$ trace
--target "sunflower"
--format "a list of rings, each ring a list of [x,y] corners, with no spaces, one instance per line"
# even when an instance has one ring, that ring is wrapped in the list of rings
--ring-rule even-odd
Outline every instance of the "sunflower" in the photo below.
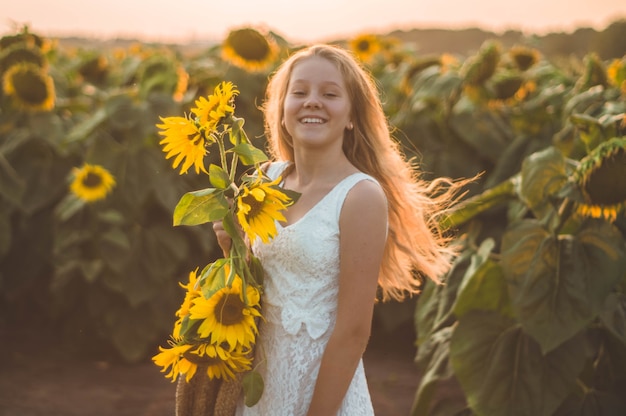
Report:
[[[509,51],[509,55],[517,68],[521,71],[525,71],[534,65],[539,61],[540,57],[540,53],[536,49],[528,47],[522,46],[513,46]]]
[[[3,89],[5,94],[12,97],[18,107],[28,111],[48,111],[54,108],[55,98],[54,83],[52,79],[42,68],[30,63],[21,63],[14,65],[5,72],[3,78]]]
[[[180,282],[179,285],[186,290],[184,299],[180,307],[175,314],[179,319],[174,324],[173,336],[178,339],[181,335],[181,332],[183,320],[189,315],[189,311],[192,305],[192,301],[199,296],[201,296],[201,291],[199,287],[197,287],[197,275],[198,269],[197,269],[189,273],[189,280],[188,284],[184,285]]]
[[[201,97],[195,101],[196,108],[191,110],[196,117],[201,129],[207,134],[211,134],[211,132],[215,131],[223,119],[234,112],[234,98],[240,93],[232,82],[222,82],[214,88],[214,93],[207,97],[209,98]]]
[[[374,35],[370,34],[363,34],[357,36],[353,38],[349,41],[349,47],[356,57],[363,62],[370,62],[373,58],[381,49],[381,43],[378,38]]]
[[[178,65],[176,69],[177,77],[177,81],[175,89],[173,95],[173,99],[178,102],[182,101],[186,92],[188,88],[189,82],[189,75],[182,65]]]
[[[180,171],[181,175],[187,172],[192,165],[193,165],[197,174],[201,171],[208,174],[204,164],[204,158],[207,153],[206,145],[207,141],[195,122],[186,117],[161,117],[162,124],[156,124],[162,130],[158,133],[164,137],[159,143],[164,146],[162,150],[166,153],[166,160],[175,156],[172,167],[175,169],[182,163]]]
[[[583,196],[583,202],[578,204],[577,211],[584,216],[606,219],[613,222],[619,213],[626,207],[626,138],[612,138],[596,147],[591,153],[581,160],[574,176]]]
[[[184,358],[184,354],[194,346],[187,344],[182,344],[180,345],[174,345],[170,348],[159,347],[159,353],[152,357],[153,362],[158,366],[163,367],[162,372],[167,371],[167,368],[171,367],[170,372],[164,377],[171,378],[173,383],[177,379],[179,374],[186,374],[187,383],[193,376],[197,369],[197,365]]]
[[[183,354],[184,359],[192,363],[192,365],[206,367],[206,373],[210,380],[217,378],[224,379],[235,379],[235,372],[243,372],[251,369],[251,357],[250,350],[239,348],[232,350],[228,350],[219,345],[203,343],[198,346],[195,350],[189,350]]]
[[[258,31],[252,28],[241,28],[230,32],[222,45],[222,54],[224,59],[246,70],[253,71],[263,71],[275,61],[278,54],[278,46],[272,37],[264,35]]]
[[[265,244],[276,235],[276,226],[275,221],[285,221],[285,217],[281,212],[294,202],[291,198],[276,188],[281,181],[280,177],[271,182],[264,182],[260,174],[256,180],[249,185],[244,185],[242,190],[236,198],[237,208],[237,218],[243,230],[251,241],[254,241],[258,236]]]
[[[141,95],[145,97],[152,93],[158,92],[170,95],[176,99],[182,99],[182,95],[187,90],[187,75],[183,68],[177,63],[173,57],[163,54],[149,56],[149,57],[143,61],[137,72],[137,78]]]
[[[86,57],[79,67],[78,72],[85,81],[94,84],[103,84],[106,80],[110,71],[109,63],[106,57],[98,53],[94,53],[93,55]]]
[[[621,93],[626,95],[626,58],[623,59],[614,59],[611,63],[607,69],[607,76],[611,84],[621,89]]]
[[[79,198],[87,202],[93,202],[105,198],[115,185],[115,180],[108,170],[98,165],[85,164],[80,168],[75,168],[72,170],[73,180],[70,186],[71,192]]]
[[[255,317],[261,316],[259,311],[260,303],[260,295],[259,290],[247,284],[245,297],[243,291],[243,280],[236,274],[231,286],[225,285],[206,298],[203,296],[193,299],[190,311],[190,319],[202,320],[198,330],[198,335],[202,338],[210,337],[211,342],[218,345],[227,342],[232,351],[239,345],[248,348],[254,343],[257,331]]]
[[[519,73],[511,71],[503,71],[505,72],[498,73],[493,76],[491,80],[491,84],[493,91],[494,98],[498,100],[506,100],[514,97],[525,82]]]

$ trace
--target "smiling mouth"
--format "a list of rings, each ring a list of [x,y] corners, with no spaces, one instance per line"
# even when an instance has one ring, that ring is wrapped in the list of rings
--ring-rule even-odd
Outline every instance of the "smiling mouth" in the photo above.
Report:
[[[320,118],[310,117],[306,117],[300,120],[300,122],[304,124],[322,124],[326,122],[326,121]]]

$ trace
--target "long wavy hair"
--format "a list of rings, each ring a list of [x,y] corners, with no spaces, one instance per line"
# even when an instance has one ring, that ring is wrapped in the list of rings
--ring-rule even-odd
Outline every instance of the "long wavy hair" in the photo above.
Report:
[[[439,225],[440,214],[452,204],[462,183],[443,178],[428,182],[422,180],[418,169],[401,151],[399,144],[393,137],[382,107],[378,89],[373,78],[349,52],[337,46],[323,44],[310,46],[294,53],[280,66],[270,79],[262,108],[265,118],[265,129],[270,153],[274,159],[294,162],[293,139],[282,124],[285,98],[294,66],[308,57],[317,56],[328,60],[336,65],[343,77],[352,106],[351,120],[355,128],[344,132],[343,150],[350,162],[361,171],[374,177],[381,185],[388,201],[388,236],[378,282],[383,301],[390,299],[399,300],[419,292],[425,276],[437,282],[449,269],[456,251]]]

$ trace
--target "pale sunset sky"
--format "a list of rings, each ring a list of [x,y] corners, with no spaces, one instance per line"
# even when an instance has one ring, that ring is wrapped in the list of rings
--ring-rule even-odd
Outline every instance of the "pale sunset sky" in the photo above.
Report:
[[[626,17],[626,1],[618,0],[352,0],[126,0],[86,1],[82,0],[19,0],[0,8],[0,34],[12,33],[27,24],[33,32],[49,37],[73,35],[102,38],[120,37],[154,41],[222,40],[231,29],[247,26],[273,30],[290,41],[305,42],[326,41],[362,33],[385,33],[394,29],[433,28],[447,28],[456,29],[474,27],[501,32],[508,29],[541,34],[553,31],[571,32],[578,27],[591,27],[601,30],[615,20]]]

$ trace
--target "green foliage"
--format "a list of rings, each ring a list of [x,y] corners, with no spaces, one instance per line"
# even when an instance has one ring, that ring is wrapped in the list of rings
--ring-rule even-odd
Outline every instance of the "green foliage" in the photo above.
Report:
[[[418,352],[415,360],[424,375],[416,393],[412,415],[513,415],[622,414],[626,404],[620,392],[626,384],[623,368],[626,351],[625,325],[626,253],[624,211],[618,210],[615,221],[584,217],[581,176],[575,173],[583,158],[599,145],[622,142],[613,138],[624,136],[623,92],[607,84],[602,62],[591,55],[577,77],[567,77],[562,70],[540,61],[524,71],[522,89],[534,84],[524,95],[502,100],[496,90],[463,83],[452,84],[438,99],[427,91],[452,76],[449,71],[473,71],[485,54],[485,49],[463,67],[426,70],[412,78],[416,93],[409,96],[411,107],[400,107],[394,119],[401,126],[419,127],[420,148],[435,177],[461,168],[448,166],[450,162],[479,168],[482,175],[465,199],[442,221],[459,234],[462,251],[441,287],[429,282],[418,299],[415,316]],[[508,77],[510,63],[502,59],[488,80]],[[615,178],[607,178],[607,185],[621,183]],[[453,143],[466,145],[455,150],[449,149]]]
[[[369,66],[385,94],[385,110],[406,155],[422,168],[425,178],[481,176],[469,186],[463,202],[442,220],[458,235],[461,252],[441,287],[427,281],[414,310],[398,308],[380,318],[390,328],[409,318],[416,323],[417,364],[423,375],[414,400],[413,415],[587,415],[624,413],[626,377],[626,222],[623,211],[613,220],[584,218],[579,209],[584,200],[575,172],[581,160],[601,144],[624,136],[626,107],[623,87],[607,76],[609,50],[557,64],[539,56],[521,70],[504,47],[481,36],[474,56],[421,56],[405,43]],[[26,32],[0,41],[0,54],[7,65],[21,56],[42,63],[54,80],[57,106],[50,112],[27,112],[15,106],[10,96],[0,93],[0,304],[5,325],[49,325],[69,344],[102,343],[130,362],[146,358],[170,328],[171,319],[183,293],[177,283],[210,257],[219,255],[209,227],[173,227],[172,211],[177,224],[202,224],[213,220],[196,208],[206,205],[227,209],[230,178],[215,171],[220,161],[210,160],[213,190],[194,191],[205,186],[196,174],[179,175],[164,158],[155,126],[160,116],[180,115],[222,80],[233,81],[243,93],[235,101],[250,137],[237,137],[240,144],[229,149],[250,165],[265,157],[247,143],[263,144],[263,121],[259,110],[268,73],[250,73],[221,60],[218,46],[187,57],[175,50],[141,46],[119,51],[45,49]],[[68,190],[73,169],[87,163],[104,166],[114,177],[117,183],[107,198],[87,204]],[[242,120],[233,125],[233,135],[243,135]],[[186,89],[180,91],[182,71],[188,75]],[[624,25],[617,22],[610,31],[614,36]]]

